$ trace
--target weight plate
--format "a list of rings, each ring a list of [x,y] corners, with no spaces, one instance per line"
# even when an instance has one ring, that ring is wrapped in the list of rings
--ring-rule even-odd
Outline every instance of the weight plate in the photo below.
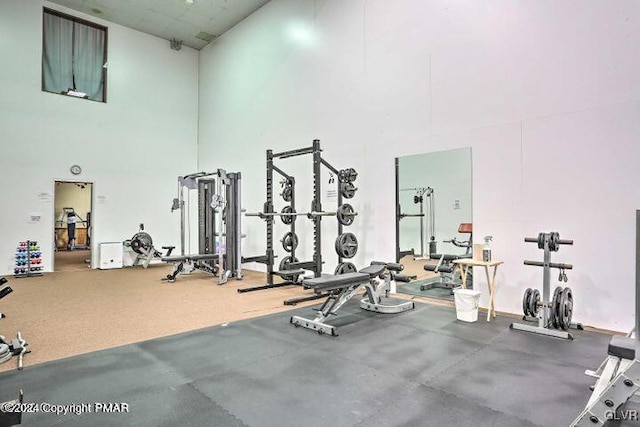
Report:
[[[281,271],[285,271],[290,269],[290,264],[299,262],[299,260],[295,257],[287,256],[283,258],[279,264],[279,270]],[[298,276],[299,275],[281,275],[281,277],[285,280],[296,281]]]
[[[131,242],[131,247],[135,252],[139,254],[143,254],[143,249],[149,249],[153,244],[151,236],[145,232],[138,232],[132,237]]]
[[[341,195],[345,198],[349,199],[354,197],[356,189],[356,188],[352,183],[348,182],[342,182],[340,185],[340,189]]]
[[[573,298],[571,289],[569,287],[565,287],[562,294],[560,307],[561,311],[560,325],[564,331],[570,329],[573,307]]]
[[[549,238],[549,247],[550,251],[554,251],[555,252],[559,250],[559,233],[555,232],[551,232]]]
[[[556,329],[560,327],[559,318],[560,309],[559,311],[560,304],[560,300],[562,291],[562,287],[556,287],[554,291],[553,297],[550,309],[550,320],[552,325]]]
[[[335,245],[335,249],[338,255],[343,258],[352,258],[356,254],[358,247],[358,242],[356,236],[352,233],[347,232],[340,235],[336,238]]]
[[[347,180],[350,182],[354,182],[356,179],[358,175],[354,168],[349,168],[346,173],[347,175]]]
[[[287,183],[283,188],[283,190],[281,194],[281,197],[287,202],[291,201],[293,190],[292,192],[292,187],[290,183]]]
[[[280,217],[282,221],[285,225],[290,225],[297,217],[293,215],[284,215]],[[289,205],[284,207],[281,211],[281,213],[293,213],[297,212]]]
[[[285,251],[287,252],[291,252],[297,248],[299,242],[298,238],[296,234],[290,231],[285,234],[282,240],[282,244]]]
[[[345,274],[346,273],[357,272],[357,270],[354,264],[350,262],[345,262],[338,264],[334,272],[335,275]]]
[[[529,303],[529,313],[530,311],[532,317],[536,317],[538,313],[538,304],[540,301],[540,294],[539,290],[535,289],[536,290],[533,290],[530,296]]]
[[[350,204],[345,203],[338,207],[336,215],[339,223],[343,225],[347,226],[351,225],[354,221],[355,217],[355,212],[353,208]]]
[[[524,293],[523,296],[523,300],[522,304],[523,312],[525,316],[530,316],[528,303],[530,294],[531,294],[532,290],[531,288],[527,288]]]

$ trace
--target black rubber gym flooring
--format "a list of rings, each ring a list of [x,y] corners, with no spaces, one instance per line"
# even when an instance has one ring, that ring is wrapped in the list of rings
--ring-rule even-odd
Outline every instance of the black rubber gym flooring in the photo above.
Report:
[[[0,401],[15,398],[18,389],[24,389],[26,402],[37,402],[40,412],[24,414],[24,426],[272,426],[276,427],[337,426],[567,426],[582,409],[590,394],[588,387],[595,381],[584,375],[584,369],[595,369],[605,357],[608,336],[587,332],[576,332],[574,342],[509,330],[510,319],[498,317],[488,324],[481,314],[477,323],[457,322],[454,308],[417,304],[416,310],[396,315],[377,314],[360,310],[354,298],[331,323],[338,326],[339,337],[322,336],[309,330],[292,326],[287,319],[293,313],[313,318],[312,310],[307,308],[102,351],[30,367],[27,355],[25,370],[0,374]],[[62,415],[41,412],[50,408],[42,403],[57,405],[89,404],[92,412]],[[95,403],[127,403],[129,412],[97,413]]]
[[[421,285],[432,282],[438,278],[432,279],[418,280],[407,283],[397,283],[397,292],[398,292],[410,295],[453,301],[455,299],[451,289],[436,287],[430,289],[422,290],[420,289]]]

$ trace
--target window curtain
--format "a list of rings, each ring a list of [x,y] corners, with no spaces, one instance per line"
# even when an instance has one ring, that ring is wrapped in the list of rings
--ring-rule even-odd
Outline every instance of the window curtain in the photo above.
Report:
[[[43,28],[44,33],[43,38],[43,90],[53,92],[59,93],[73,87],[73,78],[72,59],[73,51],[72,47],[73,39],[73,22],[45,12]]]
[[[73,68],[75,80],[76,90],[86,93],[90,99],[98,101],[103,101],[103,75],[105,31],[76,22],[74,25],[74,37]]]
[[[105,31],[100,29],[47,13],[45,13],[43,29],[44,33],[43,56],[43,90],[58,93],[71,89],[86,93],[89,99],[103,102],[104,75],[103,71],[105,46]]]

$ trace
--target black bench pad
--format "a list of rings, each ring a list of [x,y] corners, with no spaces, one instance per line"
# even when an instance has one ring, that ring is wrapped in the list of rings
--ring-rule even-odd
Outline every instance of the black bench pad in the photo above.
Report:
[[[381,274],[385,269],[385,265],[375,264],[368,266],[358,271],[361,273],[367,274],[372,278],[377,276]]]
[[[438,268],[438,272],[447,273],[452,273],[453,271],[453,266],[448,266],[442,265]],[[437,265],[433,264],[425,264],[424,266],[424,270],[429,271],[435,272]]]
[[[315,278],[307,279],[303,281],[303,286],[317,290],[326,290],[337,289],[356,284],[364,283],[368,283],[370,279],[370,275],[365,273],[358,272],[356,273],[348,273],[340,275],[330,276],[326,276]]]
[[[459,259],[465,259],[472,258],[472,254],[462,254],[458,255],[450,254],[430,254],[430,259],[438,260],[442,258],[445,261],[451,261]]]
[[[609,355],[618,357],[624,359],[633,360],[635,357],[635,345],[636,341],[632,338],[620,336],[613,336],[609,342],[608,351]]]
[[[175,262],[191,260],[195,261],[200,260],[206,260],[217,259],[219,255],[217,254],[195,254],[193,255],[175,256],[163,257],[161,261],[168,262]]]

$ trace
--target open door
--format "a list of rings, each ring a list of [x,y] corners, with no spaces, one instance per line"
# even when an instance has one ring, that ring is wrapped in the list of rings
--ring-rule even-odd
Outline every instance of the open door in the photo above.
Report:
[[[90,268],[91,264],[91,239],[92,195],[93,183],[84,182],[55,181],[54,189],[54,232],[55,250],[53,271],[75,271]]]

